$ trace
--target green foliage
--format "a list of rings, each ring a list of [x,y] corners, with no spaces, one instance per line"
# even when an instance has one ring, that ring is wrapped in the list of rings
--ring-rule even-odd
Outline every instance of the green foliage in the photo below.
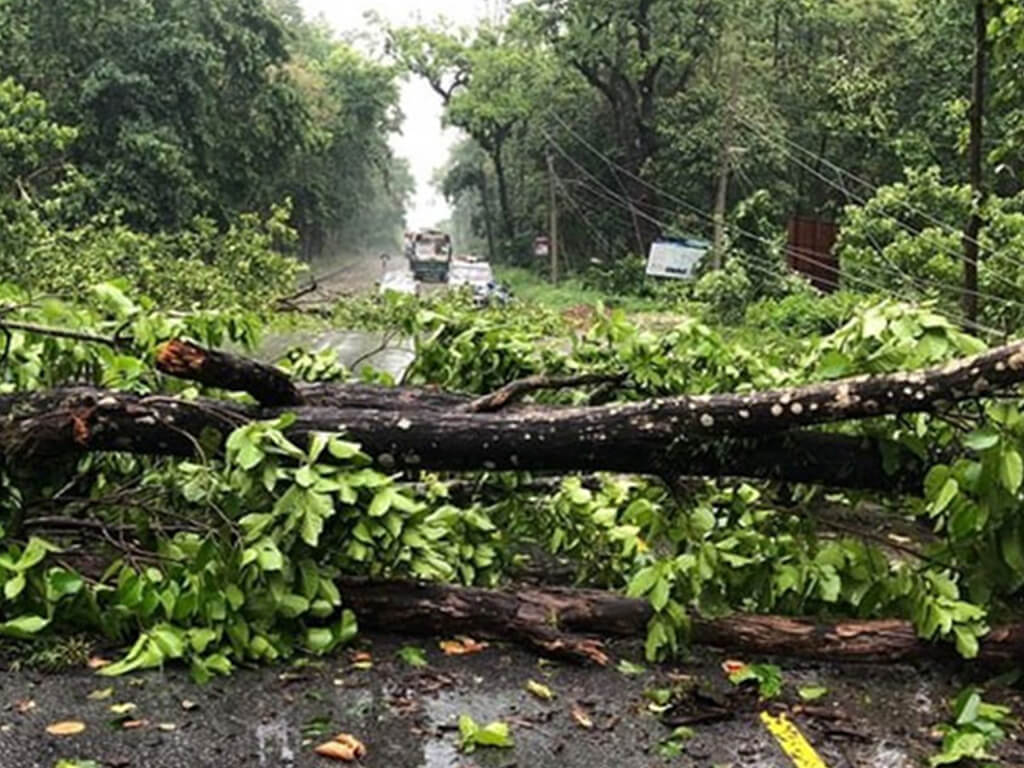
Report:
[[[840,291],[829,294],[823,294],[806,285],[780,298],[773,297],[761,299],[747,306],[744,321],[747,326],[760,329],[767,329],[790,337],[805,338],[832,334],[855,317],[859,310],[866,306],[879,303],[883,298],[849,291]]]
[[[742,320],[747,306],[753,298],[754,285],[741,263],[737,260],[729,260],[722,269],[706,272],[695,285],[693,293],[696,300],[706,304],[710,316],[720,323],[733,324]]]
[[[940,752],[929,758],[929,766],[961,764],[965,760],[980,761],[997,760],[989,751],[1007,737],[1004,729],[1009,723],[1010,708],[984,702],[978,689],[970,687],[963,690],[952,703],[954,719],[952,723],[939,726],[943,738]]]
[[[853,290],[891,290],[910,298],[938,300],[943,307],[957,306],[962,284],[962,227],[973,211],[972,192],[966,184],[950,185],[943,182],[937,167],[921,172],[909,170],[905,181],[882,187],[862,206],[847,206],[836,249],[843,266],[843,285]],[[1024,281],[1019,253],[1024,242],[1024,196],[990,198],[980,211],[986,223],[981,236],[981,247],[986,256],[979,266],[980,322],[998,328],[1016,328],[1021,321],[1020,288]]]
[[[278,208],[266,219],[246,214],[222,232],[205,220],[195,220],[190,227],[171,234],[147,235],[101,219],[72,230],[58,230],[45,233],[19,254],[0,255],[7,277],[32,293],[48,292],[65,298],[86,300],[95,284],[115,280],[131,294],[152,296],[163,308],[233,307],[266,308],[277,298],[290,292],[301,269],[300,263],[278,250],[290,242],[294,234],[287,228],[288,209]]]
[[[745,664],[729,673],[729,681],[736,686],[748,682],[752,682],[756,684],[760,698],[765,699],[773,698],[781,692],[783,684],[782,672],[778,666],[771,664]]]
[[[963,656],[974,656],[991,617],[1006,611],[1024,583],[1018,516],[1024,484],[1024,423],[1013,401],[961,406],[946,414],[869,420],[842,429],[906,445],[931,466],[921,499],[895,508],[928,522],[937,536],[915,559],[899,556],[865,538],[819,530],[811,513],[822,497],[798,488],[783,505],[770,484],[692,482],[669,490],[660,484],[625,476],[565,477],[554,489],[534,491],[529,476],[485,473],[475,479],[470,499],[453,503],[445,479],[422,475],[414,485],[373,468],[372,458],[339,434],[315,434],[303,443],[285,437],[291,418],[243,426],[228,436],[226,456],[165,462],[124,456],[89,456],[73,466],[49,467],[37,477],[0,478],[16,492],[4,493],[0,583],[3,593],[1,632],[20,639],[87,627],[133,644],[108,675],[182,659],[201,680],[240,664],[329,651],[349,641],[356,628],[335,582],[346,576],[405,577],[494,586],[507,574],[525,545],[537,547],[569,565],[576,581],[648,599],[654,609],[645,648],[648,659],[662,658],[685,647],[690,616],[742,611],[909,618],[923,637],[952,642]],[[564,321],[552,313],[521,306],[474,310],[459,296],[428,301],[392,296],[339,304],[337,316],[415,338],[417,357],[409,380],[469,392],[489,392],[512,379],[539,373],[628,372],[620,398],[763,389],[849,375],[925,367],[978,351],[984,346],[928,307],[885,302],[862,308],[833,334],[792,347],[724,336],[692,317],[656,332],[639,328],[621,311],[596,310],[590,327],[563,339]],[[118,350],[14,330],[0,385],[6,391],[31,390],[71,380],[106,384],[143,392],[196,394],[197,388],[163,381],[151,372],[147,357],[162,338],[185,334],[213,345],[252,342],[257,327],[232,312],[163,316],[108,283],[92,290],[92,308],[31,300],[13,287],[0,294],[11,318],[121,336],[126,342]],[[24,536],[19,529],[37,504],[73,479],[97,520],[134,529],[137,543],[127,552],[111,547],[106,571],[85,577],[63,565],[61,537]],[[287,365],[294,376],[307,380],[335,380],[346,376],[333,357],[291,351]],[[587,393],[547,392],[534,395],[541,402],[578,403]],[[730,439],[712,446],[728,457]]]
[[[481,726],[468,715],[464,714],[459,716],[460,749],[467,754],[473,752],[479,747],[504,748],[514,748],[514,743],[508,724],[498,721],[493,722],[485,726]]]

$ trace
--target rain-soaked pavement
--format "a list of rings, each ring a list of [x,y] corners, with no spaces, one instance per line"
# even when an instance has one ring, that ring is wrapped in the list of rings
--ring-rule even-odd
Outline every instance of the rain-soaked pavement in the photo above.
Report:
[[[0,676],[0,765],[51,768],[61,759],[93,760],[104,766],[168,768],[207,766],[248,768],[278,766],[327,766],[335,763],[312,752],[315,746],[341,732],[350,733],[367,745],[362,765],[384,768],[505,768],[535,766],[582,768],[672,766],[792,768],[793,764],[760,721],[760,711],[786,712],[830,768],[910,768],[923,765],[934,749],[933,727],[949,717],[946,702],[964,682],[950,666],[785,664],[783,694],[769,702],[758,702],[754,693],[737,695],[721,673],[722,655],[703,650],[689,663],[651,668],[634,677],[615,670],[543,663],[526,651],[497,645],[470,656],[444,656],[433,641],[374,636],[361,641],[374,658],[371,669],[355,669],[351,651],[307,665],[245,670],[202,687],[193,684],[184,670],[175,668],[110,680],[86,670],[58,675],[22,672]],[[704,692],[687,714],[709,722],[693,725],[694,734],[674,757],[662,756],[659,745],[672,731],[651,709],[644,691],[675,686],[688,690],[697,685]],[[513,749],[481,749],[469,756],[458,750],[457,719],[465,713],[482,725],[497,719],[509,724],[515,744]],[[1024,766],[1024,754],[1015,729],[1000,754],[1003,766]],[[409,642],[425,649],[428,667],[413,668],[395,656],[398,649]],[[85,730],[73,736],[49,736],[46,725],[66,719],[84,722]],[[829,691],[801,714],[798,687],[823,686]],[[524,688],[529,679],[548,685],[556,698],[541,701]],[[124,728],[110,706],[129,702],[135,705],[128,715],[138,727]],[[615,651],[636,659],[636,644],[613,645]],[[115,691],[105,699],[89,699],[90,693],[112,685]],[[1018,697],[1002,695],[1018,714],[1024,710]],[[574,708],[590,722],[587,728],[572,714]]]
[[[258,358],[271,362],[281,359],[291,348],[300,347],[312,352],[320,352],[331,347],[337,352],[339,362],[357,373],[364,365],[388,373],[397,381],[414,358],[413,340],[396,337],[389,333],[330,329],[318,331],[303,331],[272,335],[265,339],[258,350]]]

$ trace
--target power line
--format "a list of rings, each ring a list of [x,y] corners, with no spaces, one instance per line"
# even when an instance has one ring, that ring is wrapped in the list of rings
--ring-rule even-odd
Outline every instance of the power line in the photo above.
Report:
[[[866,205],[868,200],[849,191],[845,186],[834,182],[822,174],[816,169],[798,158],[794,154],[783,148],[782,151],[788,158],[820,180],[862,205]],[[911,234],[918,236],[923,236],[924,232],[897,218],[882,211],[879,216],[894,223]],[[783,147],[765,130],[759,129],[757,125],[740,115],[741,121],[774,146]],[[804,153],[838,170],[836,175],[851,175],[841,169],[820,156],[790,140],[785,139],[787,143],[799,147]],[[1009,298],[974,290],[975,295],[992,300],[1008,302],[1024,307],[1024,303]],[[1018,290],[1018,286],[995,270],[990,270],[990,274],[995,278],[1000,280],[1015,290]],[[958,260],[961,254],[944,247],[939,246],[940,251]],[[876,242],[871,237],[873,245],[879,251],[879,255],[891,263],[894,268],[900,268],[884,255]],[[904,207],[923,216],[927,216],[926,213],[901,201]],[[1024,266],[1024,261],[1018,261],[1008,254],[1006,255],[1012,261]],[[878,187],[871,187],[865,182],[861,182],[877,192]],[[949,228],[937,219],[931,219]],[[953,229],[953,233],[962,234],[957,230]]]
[[[854,181],[873,192],[877,192],[879,188],[875,185],[854,173],[840,166],[782,134],[779,139],[812,158],[821,162],[838,173]],[[903,208],[918,215],[952,234],[962,237],[965,241],[974,243],[982,247],[980,242],[967,237],[963,231],[934,216],[927,211],[905,201],[897,201]],[[748,124],[748,126],[758,130],[748,119],[740,116],[740,120]],[[762,124],[761,128],[767,132],[767,128]]]
[[[660,195],[676,202],[706,221],[711,221],[711,216],[687,201],[648,182],[609,158],[596,148],[563,120],[553,112],[549,111],[563,127],[595,155],[616,166],[626,174]],[[561,156],[591,179],[604,190],[604,196],[629,210],[634,204],[611,190],[577,161],[552,137],[550,133],[542,128],[543,135]],[[892,296],[901,300],[912,300],[912,297],[900,296],[884,286],[860,276],[846,275],[846,279],[872,288],[874,292]],[[774,247],[775,244],[763,237],[739,227],[733,226],[734,230],[753,240]],[[1001,336],[1005,335],[1003,331],[972,322],[972,328]],[[637,213],[663,229],[667,229],[666,225],[658,219],[638,209]],[[804,259],[823,266],[834,271],[838,271],[836,267],[823,261],[804,255]],[[936,312],[956,322],[965,322],[963,317],[936,309]]]

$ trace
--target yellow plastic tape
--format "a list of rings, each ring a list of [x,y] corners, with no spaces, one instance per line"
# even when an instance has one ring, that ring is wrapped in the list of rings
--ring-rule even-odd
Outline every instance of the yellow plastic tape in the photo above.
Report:
[[[760,716],[762,721],[775,738],[784,752],[792,761],[797,768],[828,768],[824,762],[812,746],[794,724],[787,720],[783,713],[776,717],[765,711]]]

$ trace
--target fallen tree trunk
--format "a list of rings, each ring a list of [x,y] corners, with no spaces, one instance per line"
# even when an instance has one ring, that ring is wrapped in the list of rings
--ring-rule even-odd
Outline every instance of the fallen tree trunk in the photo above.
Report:
[[[887,415],[926,412],[951,403],[993,394],[1024,381],[1024,342],[1017,342],[971,357],[921,371],[859,376],[796,387],[743,394],[688,395],[580,408],[532,408],[519,411],[524,421],[558,423],[597,430],[621,428],[624,423],[636,428],[671,434],[673,438],[705,438],[709,435],[754,435],[842,421]],[[281,379],[290,384],[284,374],[262,364],[172,340],[162,347],[159,366],[166,372],[221,388],[248,391],[265,406],[302,403],[293,387],[287,403],[280,402]],[[467,403],[465,410],[472,412],[495,412],[529,390],[621,378],[588,374],[566,379],[537,376],[508,384],[499,391]],[[319,404],[343,406],[343,402],[331,402],[325,398]],[[265,387],[269,393],[264,399],[258,392]],[[335,387],[343,397],[345,387]]]
[[[471,471],[475,470],[606,471],[663,476],[734,476],[911,493],[921,488],[922,465],[904,450],[904,470],[896,475],[884,471],[880,441],[807,431],[748,437],[678,441],[670,434],[623,422],[614,432],[600,432],[532,410],[480,414],[424,405],[417,395],[389,397],[390,391],[360,387],[354,396],[361,407],[304,406],[278,409],[252,408],[236,403],[206,398],[191,400],[82,388],[0,397],[0,448],[10,464],[24,464],[91,451],[115,451],[149,455],[194,456],[214,431],[223,439],[232,429],[256,419],[270,419],[289,412],[297,417],[286,433],[301,444],[313,433],[343,430],[386,470]],[[424,398],[451,398],[426,392]],[[342,397],[334,386],[329,397]]]
[[[418,634],[448,636],[462,634],[514,642],[547,655],[605,664],[610,660],[600,637],[644,637],[652,611],[647,601],[596,590],[560,588],[527,588],[515,590],[495,590],[399,581],[385,582],[346,580],[340,584],[346,606],[354,610],[363,628]],[[769,615],[735,614],[726,618],[693,621],[692,642],[745,654],[772,655],[854,662],[902,662],[928,658],[957,658],[953,646],[920,639],[909,621],[893,620],[818,622],[813,620]],[[993,628],[981,642],[977,661],[985,663],[1018,661],[1024,653],[1024,623]]]
[[[1024,341],[927,371],[854,378],[759,393],[672,397],[588,407],[508,406],[518,395],[533,388],[564,385],[567,380],[536,377],[475,401],[463,395],[410,388],[389,389],[345,384],[300,385],[270,366],[174,340],[163,345],[157,359],[161,370],[214,387],[246,391],[263,405],[257,408],[208,398],[189,401],[87,389],[0,396],[0,451],[14,464],[90,449],[180,456],[193,454],[211,428],[221,434],[254,419],[274,418],[287,411],[297,416],[287,434],[301,443],[313,432],[346,432],[384,469],[472,471],[477,470],[616,471],[674,478],[681,476],[735,476],[892,491],[919,491],[922,468],[919,459],[894,445],[884,446],[901,470],[894,476],[884,470],[883,443],[802,429],[831,422],[889,414],[922,412],[1010,387],[1024,379]],[[575,381],[594,382],[587,374]]]

